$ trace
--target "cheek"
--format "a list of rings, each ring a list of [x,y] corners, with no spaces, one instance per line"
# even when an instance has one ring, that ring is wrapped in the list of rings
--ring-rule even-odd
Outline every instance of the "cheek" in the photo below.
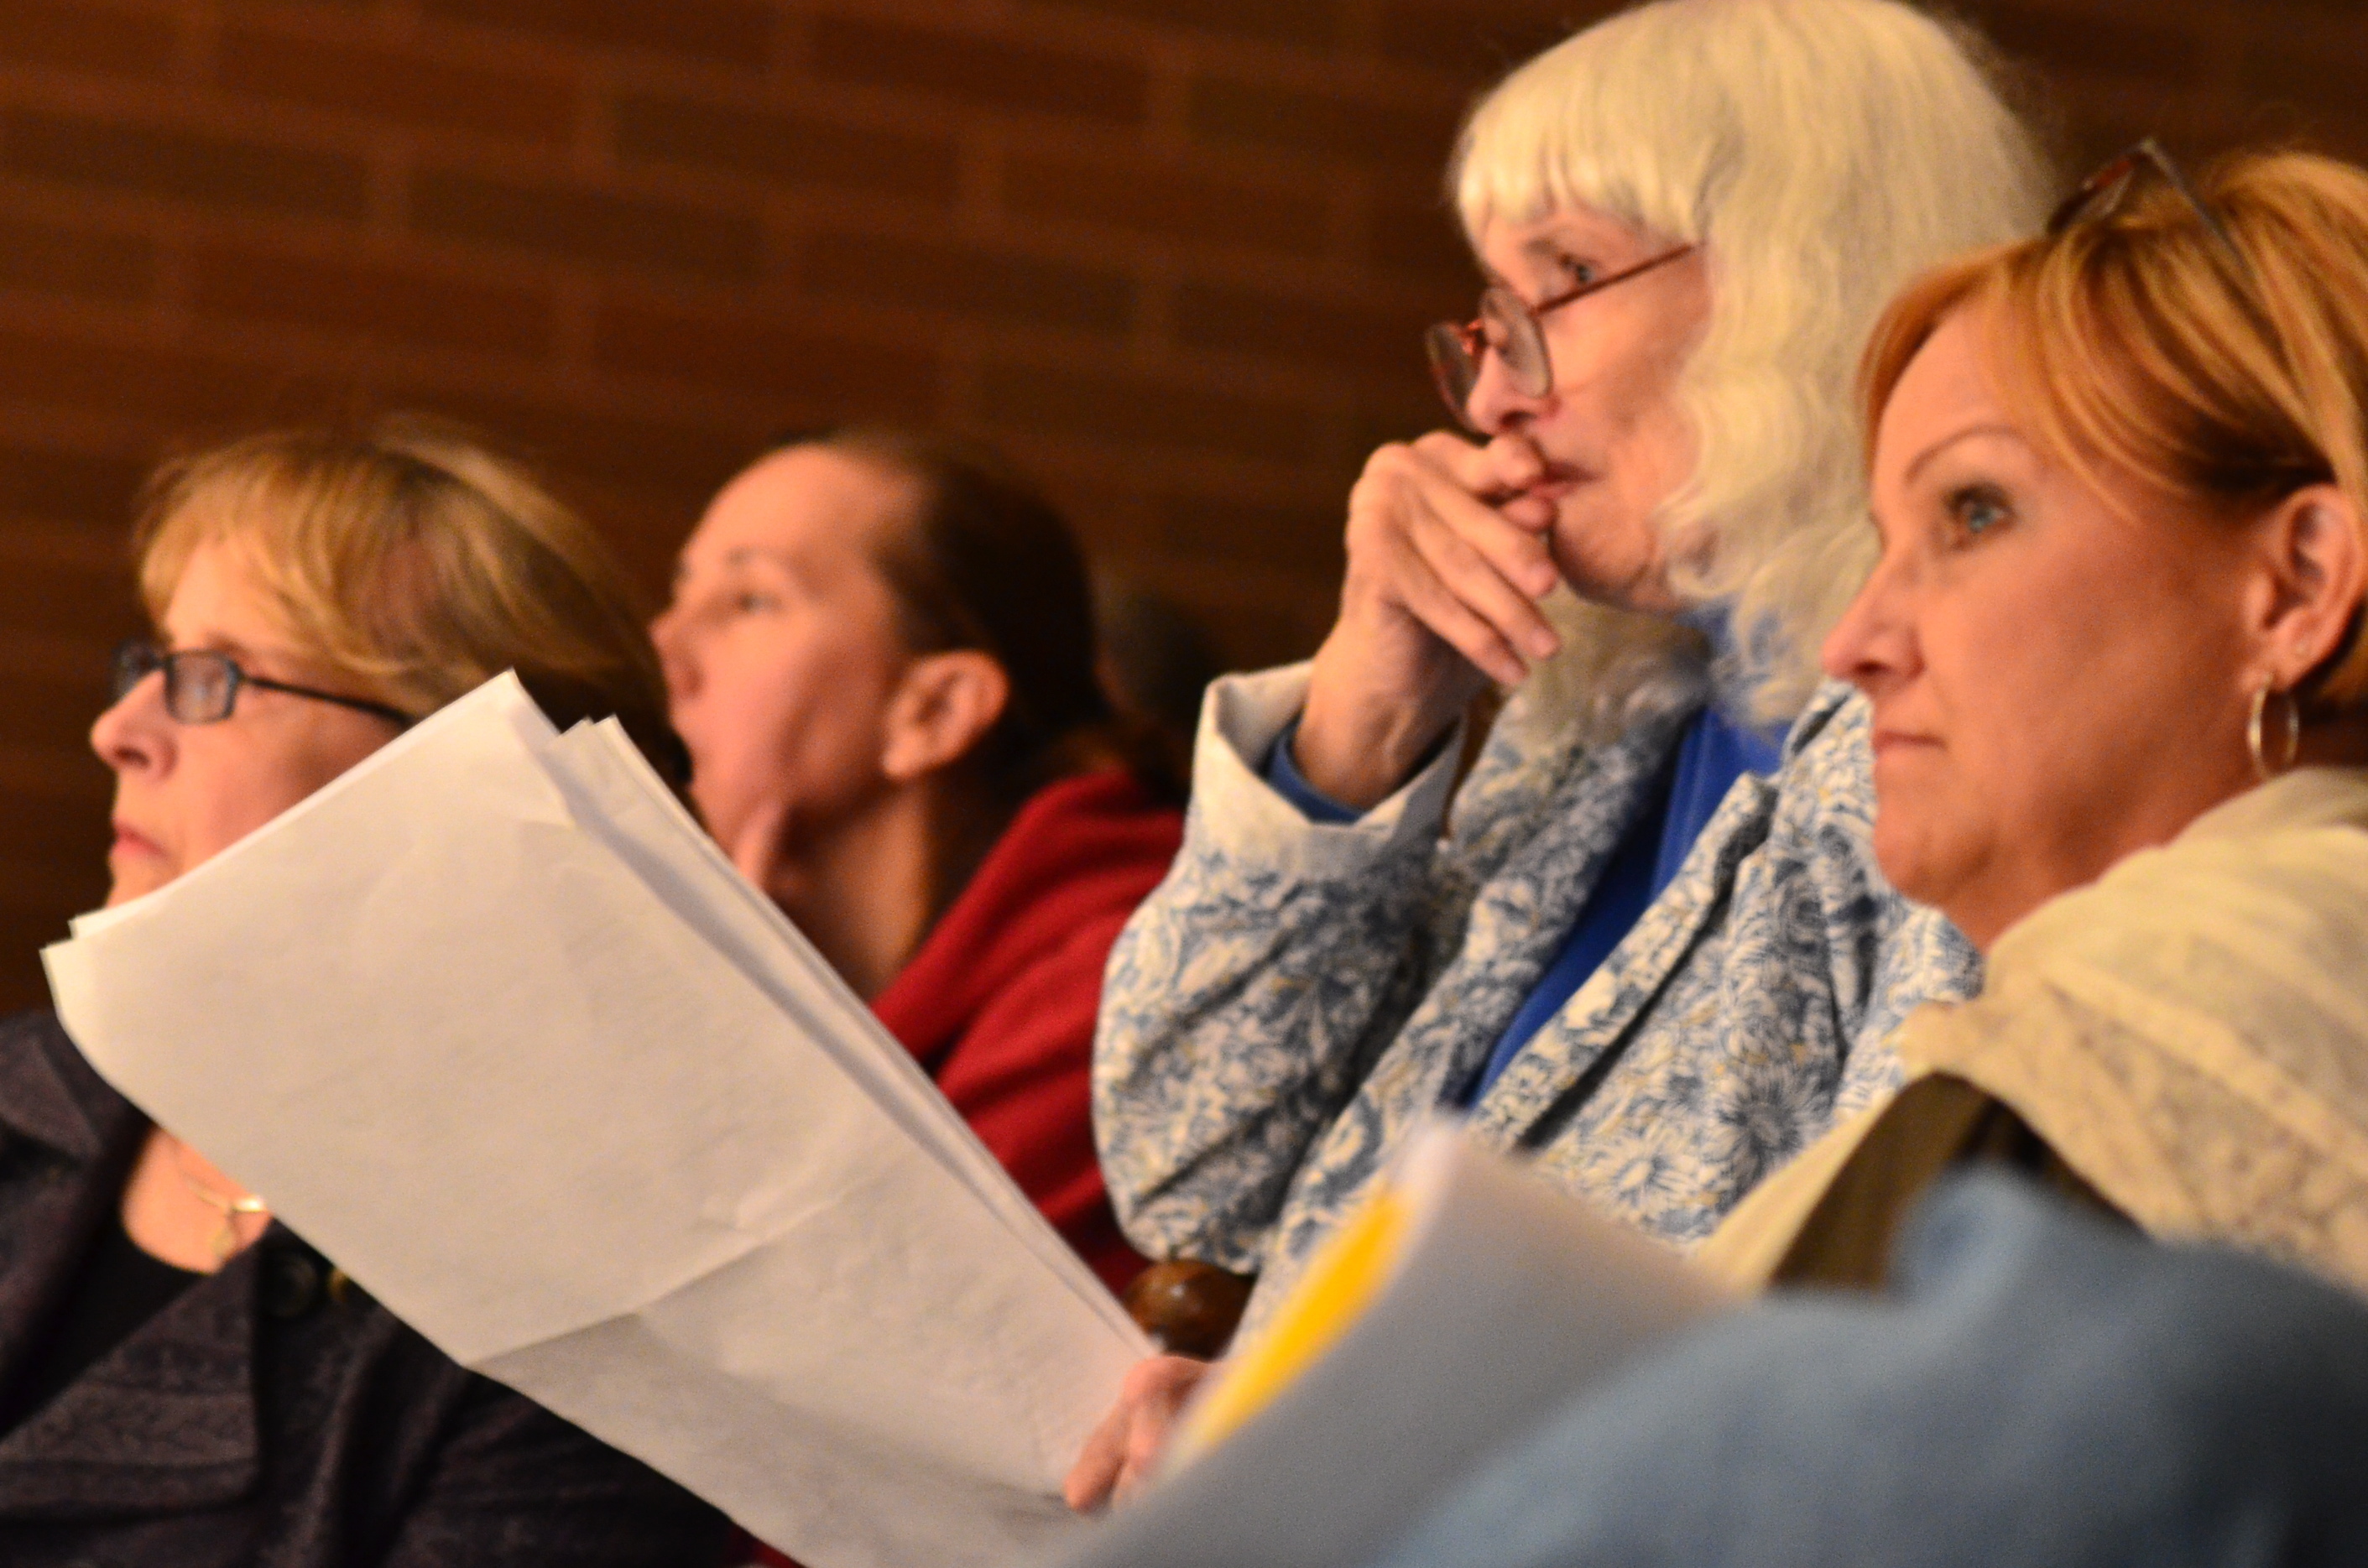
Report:
[[[879,718],[887,698],[882,661],[863,656],[862,650],[825,639],[786,632],[768,637],[748,636],[720,644],[703,664],[699,698],[677,711],[677,724],[694,760],[692,793],[712,830],[726,838],[757,811],[781,800],[805,808],[846,791],[849,779],[877,771]]]
[[[1657,349],[1636,353],[1573,388],[1557,409],[1552,428],[1539,432],[1549,457],[1575,464],[1585,478],[1560,501],[1554,539],[1557,556],[1578,588],[1621,589],[1656,570],[1663,548],[1653,521],[1661,506],[1691,475],[1699,446],[1675,393],[1682,363]]]
[[[224,727],[194,745],[185,739],[168,788],[181,798],[184,835],[177,858],[184,872],[226,849],[318,790],[377,748],[375,744],[315,744],[288,751],[258,744]]]
[[[2150,797],[2161,774],[2217,744],[2210,703],[2195,699],[2222,650],[2206,605],[2167,614],[2162,582],[2135,580],[2098,562],[2088,570],[1991,574],[1980,591],[1951,595],[1918,621],[1920,675],[1900,717],[1911,727],[1931,726],[1940,746],[1899,746],[1878,758],[1876,850],[1887,875],[1910,896],[1936,903],[1975,878],[2011,878],[2048,885],[2085,873],[2092,846],[2111,837],[2109,826],[2133,801]]]

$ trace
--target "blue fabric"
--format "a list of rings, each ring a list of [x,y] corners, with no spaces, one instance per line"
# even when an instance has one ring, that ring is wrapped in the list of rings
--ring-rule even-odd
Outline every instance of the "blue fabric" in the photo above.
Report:
[[[1314,824],[1340,825],[1356,822],[1364,813],[1333,800],[1307,781],[1292,754],[1300,722],[1294,718],[1279,737],[1269,752],[1263,770],[1267,782]]]
[[[1463,1085],[1457,1102],[1469,1106],[1502,1074],[1536,1032],[1554,1017],[1601,964],[1675,877],[1702,830],[1742,773],[1773,774],[1781,764],[1782,737],[1739,725],[1712,704],[1696,715],[1683,733],[1668,779],[1627,833],[1540,979],[1494,1046],[1482,1070]],[[1263,769],[1267,782],[1314,824],[1339,824],[1356,822],[1362,813],[1328,797],[1308,782],[1292,753],[1299,724],[1294,720],[1276,741]]]
[[[1788,1291],[1679,1337],[1508,1442],[1383,1556],[1387,1568],[2317,1568],[2368,1560],[2368,1307],[2345,1291],[2283,1266],[2219,1247],[2158,1244],[2059,1203],[2021,1180],[1987,1174],[1955,1178],[1934,1193],[1907,1230],[1885,1296]]]
[[[1460,1102],[1470,1105],[1502,1074],[1538,1030],[1557,1015],[1673,881],[1700,835],[1742,773],[1773,774],[1781,761],[1782,739],[1739,726],[1713,706],[1705,708],[1687,727],[1666,790],[1634,824],[1541,978],[1496,1043],[1481,1072],[1465,1086]]]

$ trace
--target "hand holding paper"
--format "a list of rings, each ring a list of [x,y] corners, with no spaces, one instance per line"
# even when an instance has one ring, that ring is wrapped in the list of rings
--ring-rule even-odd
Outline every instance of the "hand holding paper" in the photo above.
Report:
[[[1071,1526],[1055,1493],[1062,1471],[1144,1340],[889,1036],[764,898],[738,878],[611,723],[557,735],[507,676],[447,709],[251,837],[149,897],[86,919],[44,957],[68,1031],[120,1090],[269,1201],[277,1213],[439,1346],[674,1476],[816,1568],[874,1563],[1001,1562]]]

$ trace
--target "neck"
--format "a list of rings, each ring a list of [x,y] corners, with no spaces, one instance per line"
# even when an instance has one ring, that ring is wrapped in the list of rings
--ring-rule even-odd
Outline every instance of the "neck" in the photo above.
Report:
[[[869,1002],[884,990],[918,948],[934,916],[938,869],[928,792],[915,788],[893,791],[817,843],[804,845],[768,871],[761,885],[862,1000]]]
[[[135,1244],[159,1260],[191,1272],[214,1273],[233,1256],[259,1237],[269,1223],[268,1213],[253,1205],[253,1196],[188,1146],[160,1129],[151,1129],[126,1186],[119,1212],[126,1232]]]

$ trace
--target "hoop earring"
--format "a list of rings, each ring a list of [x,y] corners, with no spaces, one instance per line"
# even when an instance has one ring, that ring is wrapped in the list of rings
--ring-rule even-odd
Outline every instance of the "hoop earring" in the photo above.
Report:
[[[2251,703],[2247,732],[2248,752],[2259,777],[2264,783],[2294,767],[2298,757],[2301,724],[2298,702],[2289,694],[2276,689],[2273,680],[2266,680]],[[2265,719],[2269,703],[2272,696],[2283,699],[2283,756],[2273,765],[2268,756],[2265,743]]]

